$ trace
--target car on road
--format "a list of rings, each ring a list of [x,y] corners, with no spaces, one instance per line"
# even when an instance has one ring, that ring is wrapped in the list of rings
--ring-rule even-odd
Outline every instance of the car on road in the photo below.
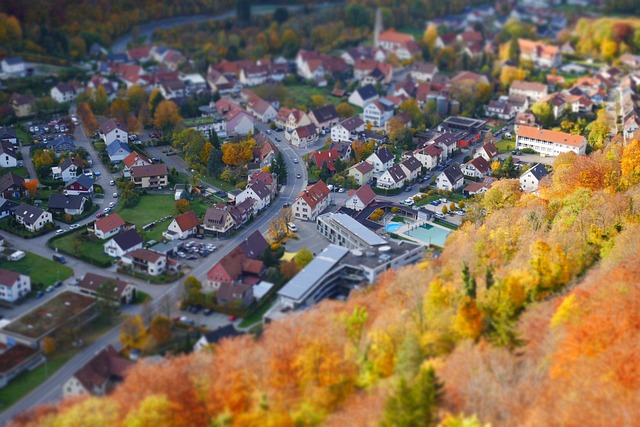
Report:
[[[299,172],[297,175],[296,173],[296,178],[298,179],[302,178],[302,176]]]
[[[71,226],[70,224],[70,229],[75,229],[79,227],[81,225],[77,224],[72,224]]]
[[[293,222],[289,222],[287,225],[288,229],[293,232],[297,232],[297,227]]]
[[[341,188],[338,189],[338,193],[344,193],[345,191],[345,189],[341,187]]]
[[[102,218],[106,216],[106,214],[102,212],[101,212],[97,214],[96,217],[97,218]]]
[[[63,284],[63,282],[62,281],[58,281],[52,285],[56,288],[58,288],[62,286]]]
[[[49,293],[53,292],[56,289],[52,286],[48,286],[46,289],[46,292]]]
[[[208,316],[212,314],[214,312],[211,309],[207,308],[203,310],[202,314],[206,316]]]
[[[118,198],[118,193],[113,193],[113,197],[116,198]]]
[[[413,206],[415,204],[415,200],[411,197],[404,200],[404,204],[408,206]]]
[[[229,321],[235,321],[237,318],[237,316],[232,314],[232,315],[229,316]]]
[[[115,186],[115,181],[113,180],[111,180],[109,184],[111,185],[109,186]]]
[[[407,186],[404,190],[405,192],[409,192],[412,191],[412,186]]]
[[[95,171],[94,174],[96,177],[96,178],[101,176],[101,173],[99,171]]]
[[[66,264],[66,259],[64,256],[56,254],[55,253],[52,257],[54,261],[58,262],[62,264]]]
[[[105,214],[110,212],[111,210],[111,208],[109,207],[105,207],[103,211]]]
[[[153,163],[159,163],[160,161],[160,159],[156,157],[155,157],[153,158],[152,159]]]
[[[109,207],[114,207],[115,206],[115,202],[110,202],[109,205]]]
[[[285,204],[284,202],[283,208],[287,208],[291,206],[291,204],[287,202]]]
[[[39,291],[35,294],[35,298],[42,298],[40,297],[44,296],[44,292],[43,291]]]
[[[435,200],[428,203],[433,206],[437,206],[441,203],[440,202],[439,200]]]
[[[294,158],[293,161],[293,163],[298,164],[299,162],[297,158]]]
[[[159,135],[156,133],[152,133],[148,136],[150,136],[150,138],[155,138],[153,139],[159,138]]]
[[[59,229],[56,231],[56,235],[58,235],[62,234],[67,231],[67,230],[60,228],[62,229]]]
[[[274,139],[278,142],[281,142],[281,138],[277,137]]]

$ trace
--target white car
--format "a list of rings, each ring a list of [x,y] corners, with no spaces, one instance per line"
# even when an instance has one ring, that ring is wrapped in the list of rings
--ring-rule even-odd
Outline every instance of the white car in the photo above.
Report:
[[[341,187],[342,188],[339,188],[338,192],[340,193],[344,193],[345,191],[345,189]]]
[[[441,213],[436,212],[435,215],[437,218],[444,219],[445,217],[445,215]]]
[[[103,212],[105,213],[109,213],[111,210],[111,208],[109,207],[105,207],[107,208],[104,208]]]
[[[65,232],[67,231],[64,229],[59,229],[56,231],[56,235],[59,235],[64,233]]]
[[[115,185],[115,181],[113,180],[111,180],[110,183],[111,186],[114,186]]]
[[[293,161],[293,163],[298,164],[299,162],[297,158],[294,158]]]
[[[70,229],[75,229],[79,227],[79,224],[72,224],[71,226],[70,224]]]
[[[287,224],[287,228],[288,227],[290,231],[295,232],[297,232],[297,226],[293,223],[291,222]]]
[[[114,207],[115,206],[115,202],[110,202],[109,205],[109,207]]]
[[[414,199],[412,198],[407,198],[404,202],[405,205],[410,206],[414,205],[415,203]]]

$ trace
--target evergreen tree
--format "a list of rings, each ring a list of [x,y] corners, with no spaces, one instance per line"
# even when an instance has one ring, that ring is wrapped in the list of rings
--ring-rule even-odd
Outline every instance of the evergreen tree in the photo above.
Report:
[[[220,149],[220,145],[221,146],[219,137],[215,129],[209,129],[208,134],[208,138],[209,142],[213,145],[214,148]]]
[[[326,162],[325,161],[322,165],[319,175],[319,178],[326,183],[329,178],[331,177],[331,173]]]
[[[476,282],[475,277],[471,276],[468,266],[465,261],[463,264],[462,275],[463,285],[464,291],[466,296],[468,296],[473,299],[476,299],[477,295],[477,286]]]
[[[272,173],[276,174],[279,184],[284,184],[287,180],[287,166],[283,156],[281,152],[279,152],[276,157],[272,161],[270,167]]]
[[[224,165],[222,159],[223,154],[221,150],[214,145],[212,149],[209,154],[209,157],[207,163],[207,172],[210,176],[214,177],[218,177],[224,168]]]
[[[486,288],[488,290],[492,287],[495,282],[495,280],[493,274],[493,270],[491,267],[487,267],[485,274],[485,278]]]
[[[385,409],[383,422],[381,424],[385,427],[420,427],[432,425],[434,421],[436,408],[441,395],[442,384],[438,382],[433,366],[428,368],[423,369],[412,384],[408,383],[404,376],[401,378],[394,394],[387,402]]]
[[[511,40],[509,47],[509,59],[513,61],[518,62],[520,53],[519,51],[518,38],[514,36]]]

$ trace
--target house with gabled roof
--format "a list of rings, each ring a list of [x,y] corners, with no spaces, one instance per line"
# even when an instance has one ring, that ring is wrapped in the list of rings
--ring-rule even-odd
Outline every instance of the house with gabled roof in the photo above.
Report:
[[[253,205],[254,215],[256,215],[270,205],[271,201],[271,190],[264,184],[258,182],[249,184],[241,193],[237,195],[235,201],[239,204],[249,198],[253,199],[255,202]]]
[[[366,161],[362,161],[350,168],[347,175],[354,178],[357,184],[362,185],[366,183],[370,182],[373,177],[374,168],[372,164]]]
[[[207,278],[205,285],[205,290],[219,290],[222,285],[231,286],[247,285],[252,286],[260,282],[265,270],[264,263],[260,260],[248,257],[241,248],[237,246],[210,269],[207,274]]]
[[[420,174],[422,167],[422,163],[413,156],[409,156],[409,157],[403,160],[400,164],[405,173],[407,177],[407,180],[411,182],[418,178]]]
[[[111,163],[118,163],[123,161],[126,157],[132,153],[132,152],[127,143],[117,139],[107,146],[107,152],[110,159]]]
[[[307,125],[299,127],[295,129],[291,133],[291,144],[297,147],[302,148],[306,147],[314,143],[318,139],[319,135],[318,130],[315,125],[312,123]]]
[[[155,164],[135,166],[130,167],[131,179],[137,188],[161,188],[168,185],[168,172],[166,164],[162,163]]]
[[[122,217],[118,213],[114,213],[95,221],[94,226],[94,234],[99,238],[104,240],[109,238],[115,235],[126,228],[126,223]]]
[[[86,175],[82,174],[77,177],[76,179],[65,185],[64,189],[64,193],[70,195],[77,195],[81,194],[86,195],[92,195],[94,191],[94,178],[90,177]]]
[[[18,163],[18,155],[14,149],[13,143],[6,141],[0,141],[0,167],[6,168],[13,167],[17,167]]]
[[[143,249],[137,249],[123,256],[120,260],[120,264],[131,267],[130,268],[134,271],[153,276],[157,276],[166,272],[168,263],[166,255],[147,249],[141,248]]]
[[[49,143],[49,148],[54,150],[57,153],[68,152],[66,151],[73,152],[76,148],[75,143],[71,137],[64,135],[58,135]]]
[[[519,177],[521,189],[526,192],[533,192],[538,190],[540,183],[545,176],[549,175],[549,172],[542,164],[538,163],[529,169]]]
[[[262,171],[257,171],[249,176],[248,181],[248,185],[257,184],[263,184],[268,188],[271,193],[271,199],[274,199],[278,189],[277,177],[275,174]]]
[[[67,157],[60,165],[51,168],[52,179],[62,179],[64,183],[76,179],[81,168],[79,163]]]
[[[478,156],[465,163],[461,169],[463,174],[466,176],[474,178],[481,178],[490,173],[491,169],[490,163],[482,156]]]
[[[19,206],[19,204],[0,196],[0,219],[13,215],[14,210]],[[0,239],[0,244],[2,240],[3,239]]]
[[[332,141],[351,141],[361,132],[365,130],[365,124],[363,120],[358,116],[354,116],[343,120],[336,125],[331,128],[331,137]]]
[[[477,194],[481,194],[486,193],[497,179],[493,177],[487,176],[482,181],[478,182],[471,182],[463,188],[463,194],[468,196]]]
[[[97,297],[99,295],[104,298],[112,299],[115,304],[120,305],[130,304],[137,293],[137,288],[132,284],[119,279],[100,275],[89,272],[84,275],[78,286],[77,290],[82,294]]]
[[[356,211],[360,211],[367,207],[370,203],[374,201],[376,195],[375,193],[369,184],[364,184],[356,190],[349,190],[348,197],[344,204],[345,207]]]
[[[229,211],[235,222],[236,229],[249,221],[249,219],[253,217],[254,213],[253,204],[255,203],[255,199],[251,198],[248,198],[241,203],[237,203],[229,209]]]
[[[91,395],[100,396],[108,394],[112,391],[115,385],[123,381],[127,371],[133,366],[133,362],[121,356],[112,346],[109,346],[98,353],[81,368],[74,373],[63,385],[63,397],[67,398],[75,396]]]
[[[436,185],[439,190],[448,191],[455,191],[461,188],[464,184],[464,176],[460,168],[457,164],[453,164],[445,169],[436,179]]]
[[[418,62],[414,62],[410,67],[410,74],[411,78],[419,82],[431,82],[438,71],[438,69],[436,65],[432,63]]]
[[[113,119],[110,118],[103,121],[99,128],[100,136],[108,147],[113,141],[117,140],[124,141],[128,141],[128,133],[126,127],[121,123],[117,122]]]
[[[2,268],[0,268],[0,300],[12,303],[27,295],[31,290],[31,282],[30,277],[13,271]]]
[[[123,159],[123,176],[127,178],[131,178],[131,168],[135,166],[139,166],[152,165],[153,163],[149,158],[144,155],[134,151],[129,154],[128,156]]]
[[[47,208],[51,212],[57,214],[61,214],[78,215],[83,213],[85,205],[89,198],[85,195],[76,195],[68,194],[52,193],[49,197]]]
[[[246,107],[247,111],[251,114],[257,119],[264,123],[268,123],[270,121],[275,119],[277,112],[273,105],[267,101],[261,98],[252,91],[244,90],[242,93],[249,92],[250,96],[248,96]]]
[[[319,181],[303,190],[297,197],[295,202],[292,205],[292,210],[296,218],[311,221],[315,221],[316,217],[329,206],[329,201],[330,190],[322,180]]]
[[[527,39],[519,38],[518,40],[518,44],[520,55],[520,61],[531,61],[536,68],[551,69],[549,68],[560,67],[562,64],[562,56],[559,47]]]
[[[352,146],[350,142],[346,141],[332,141],[329,147],[329,150],[335,150],[338,152],[339,158],[343,160],[347,160],[350,158],[352,151]]]
[[[16,208],[15,209],[14,213],[17,223],[21,224],[28,230],[34,232],[41,230],[49,223],[53,223],[52,214],[40,208],[23,203]]]
[[[78,93],[75,87],[70,84],[66,83],[61,83],[51,88],[50,92],[50,96],[58,103],[69,102],[73,101],[77,97]]]
[[[420,53],[420,47],[412,35],[398,32],[393,29],[389,29],[379,33],[376,38],[375,45],[395,55],[400,61],[409,60]]]
[[[368,104],[374,101],[379,98],[378,92],[373,84],[370,84],[357,88],[349,97],[348,102],[359,107],[364,108]]]
[[[0,126],[0,141],[4,141],[9,142],[13,145],[17,145],[17,134],[15,129],[11,127],[5,126]]]
[[[393,165],[395,157],[388,147],[382,146],[374,151],[366,160],[369,163],[373,165],[374,169],[374,175],[382,173],[388,169]]]
[[[512,83],[509,89],[509,95],[518,95],[526,97],[530,102],[534,103],[541,100],[548,95],[548,85],[541,83],[516,80],[512,82]]]
[[[10,172],[0,177],[0,192],[3,197],[8,199],[13,198],[18,198],[29,195],[25,186],[25,182],[23,178],[19,176],[12,172]]]
[[[292,133],[296,128],[313,124],[308,115],[303,111],[298,109],[294,109],[290,110],[281,108],[278,114],[288,113],[286,118],[285,127],[285,139],[290,140]],[[276,117],[276,122],[278,119]]]
[[[142,238],[133,227],[132,229],[127,230],[120,233],[104,244],[104,252],[108,255],[115,258],[121,257],[126,254],[142,247],[144,242]]]
[[[409,179],[405,171],[400,164],[394,164],[385,171],[378,177],[376,185],[378,188],[385,189],[395,189],[402,188]]]
[[[389,120],[394,116],[394,103],[383,97],[375,100],[364,107],[364,110],[362,116],[364,121],[371,124],[374,127],[384,128]]]
[[[481,157],[485,159],[489,163],[496,159],[499,153],[499,151],[494,143],[488,142],[478,149],[474,155],[474,157]]]
[[[557,131],[542,129],[526,126],[520,126],[517,133],[516,140],[516,149],[520,150],[526,148],[530,148],[544,156],[556,156],[564,152],[572,151],[579,155],[585,155],[586,151],[586,138],[580,135],[574,135]]]
[[[310,163],[312,163],[320,170],[322,169],[324,164],[326,164],[330,172],[335,172],[336,170],[334,163],[335,160],[340,158],[340,155],[337,150],[333,149],[328,150],[320,151],[315,151],[310,154],[308,158]]]
[[[163,236],[170,240],[178,240],[176,239],[184,240],[190,236],[197,234],[200,224],[200,220],[193,210],[181,214],[172,220],[168,227],[167,231],[163,232]]]
[[[429,170],[436,168],[441,161],[442,157],[443,151],[437,144],[430,144],[418,149],[414,150],[413,155],[423,166]]]
[[[226,237],[234,228],[235,230],[236,223],[227,206],[225,205],[220,205],[208,208],[203,219],[202,223],[205,234],[215,237]]]
[[[328,129],[338,124],[340,117],[336,110],[335,106],[332,104],[328,104],[328,105],[321,107],[313,109],[308,115],[311,122],[315,124],[317,128],[322,129]]]

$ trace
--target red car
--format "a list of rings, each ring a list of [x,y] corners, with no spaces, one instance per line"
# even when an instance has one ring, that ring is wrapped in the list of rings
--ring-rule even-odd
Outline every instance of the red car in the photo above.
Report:
[[[150,137],[155,139],[159,138],[158,134],[154,133],[152,133],[151,132]]]
[[[102,212],[101,212],[97,214],[96,217],[97,218],[101,218],[106,216],[106,214]]]
[[[230,321],[235,321],[237,318],[237,316],[235,315],[230,315],[229,318]]]

